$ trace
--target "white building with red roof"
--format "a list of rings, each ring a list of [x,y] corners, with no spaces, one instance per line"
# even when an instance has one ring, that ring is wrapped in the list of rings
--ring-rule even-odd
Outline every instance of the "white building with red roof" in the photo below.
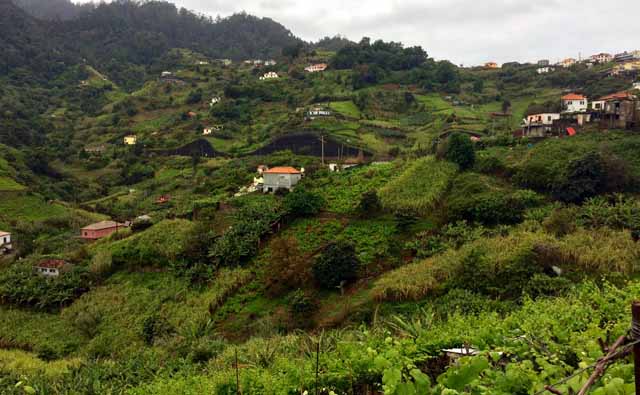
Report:
[[[568,113],[575,113],[586,112],[588,109],[588,100],[586,96],[579,94],[574,93],[570,93],[562,97],[562,102],[563,112]]]
[[[263,190],[265,193],[277,191],[279,189],[286,189],[290,190],[302,179],[303,172],[292,167],[285,166],[283,167],[276,167],[263,171],[262,175],[264,180]]]

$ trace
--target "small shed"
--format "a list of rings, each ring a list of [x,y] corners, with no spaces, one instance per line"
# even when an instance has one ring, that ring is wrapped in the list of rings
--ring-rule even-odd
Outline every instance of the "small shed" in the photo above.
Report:
[[[70,270],[68,269],[72,266],[63,260],[57,259],[47,259],[49,260],[44,260],[35,265],[34,268],[35,272],[40,275],[46,277],[57,277],[65,271]]]

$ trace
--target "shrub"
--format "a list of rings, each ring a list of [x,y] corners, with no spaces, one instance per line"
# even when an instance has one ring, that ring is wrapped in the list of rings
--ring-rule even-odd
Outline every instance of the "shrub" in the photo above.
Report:
[[[554,189],[553,193],[556,198],[565,202],[580,203],[586,199],[597,195],[605,190],[606,180],[606,170],[601,156],[594,152],[592,152],[579,159],[570,162],[566,175],[563,181],[557,184]]]
[[[500,158],[492,155],[490,156],[483,156],[477,159],[475,163],[474,168],[477,172],[487,174],[497,174],[501,173],[505,171],[505,165]]]
[[[317,310],[318,306],[313,295],[310,295],[301,290],[295,290],[288,298],[288,303],[290,307],[290,312],[295,327],[301,328],[312,326],[311,318],[315,311]]]
[[[577,228],[575,219],[576,215],[576,211],[568,208],[561,208],[553,211],[551,215],[542,223],[546,231],[559,237],[561,237],[574,232]]]
[[[475,160],[475,152],[473,144],[468,135],[460,133],[454,133],[447,139],[444,155],[445,159],[458,165],[462,171],[473,167]]]
[[[296,238],[277,238],[271,244],[269,261],[265,273],[265,281],[268,294],[272,296],[280,296],[298,287],[305,287],[311,283],[311,266],[304,254],[300,250]]]
[[[451,191],[450,197],[447,201],[447,213],[450,221],[466,220],[486,225],[509,224],[514,224],[522,221],[525,210],[541,203],[543,198],[531,190],[517,190],[513,192],[498,184],[491,178],[472,173],[467,173],[457,178]]]
[[[375,190],[371,190],[366,192],[361,196],[359,205],[358,206],[358,212],[363,216],[367,216],[374,215],[379,212],[382,208],[377,192]]]
[[[354,245],[344,242],[336,242],[328,245],[315,262],[313,266],[313,276],[318,285],[326,289],[334,289],[354,281],[358,278],[359,262]]]
[[[286,212],[297,217],[316,215],[324,205],[325,203],[324,199],[318,194],[308,191],[300,186],[301,187],[296,188],[290,193],[286,195],[283,201],[283,205]]]

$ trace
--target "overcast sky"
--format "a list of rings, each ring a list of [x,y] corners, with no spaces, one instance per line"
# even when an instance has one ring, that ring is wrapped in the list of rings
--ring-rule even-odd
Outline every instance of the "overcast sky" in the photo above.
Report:
[[[403,42],[407,45],[420,45],[435,59],[448,59],[458,64],[472,65],[492,61],[501,63],[509,61],[533,61],[543,58],[555,61],[568,57],[588,56],[598,52],[620,52],[624,50],[640,49],[640,0],[381,0],[172,0],[175,4],[203,14],[225,16],[242,11],[261,17],[269,17],[283,24],[296,35],[308,41],[339,34],[357,42],[363,36]]]

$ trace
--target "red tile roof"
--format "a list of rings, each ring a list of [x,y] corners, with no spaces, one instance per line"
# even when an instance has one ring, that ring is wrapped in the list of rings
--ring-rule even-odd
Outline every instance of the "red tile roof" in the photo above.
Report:
[[[298,170],[292,167],[275,167],[268,170],[264,171],[264,173],[269,174],[300,174],[302,173]]]
[[[5,236],[10,236],[11,234],[7,232],[1,231],[0,232],[0,237]]]
[[[570,93],[572,94],[568,94],[562,97],[562,100],[582,100],[586,99],[586,97],[582,95],[574,93]]]
[[[65,266],[66,264],[67,263],[63,260],[57,259],[48,259],[50,260],[46,260],[42,261],[36,265],[34,266],[41,268],[54,268],[59,269]]]
[[[576,130],[574,128],[570,127],[568,129],[567,127],[567,132],[569,136],[573,136],[576,135]]]
[[[634,98],[634,95],[626,91],[622,92],[619,92],[605,96],[599,99],[599,101],[616,100],[626,100],[624,99],[630,100]]]

